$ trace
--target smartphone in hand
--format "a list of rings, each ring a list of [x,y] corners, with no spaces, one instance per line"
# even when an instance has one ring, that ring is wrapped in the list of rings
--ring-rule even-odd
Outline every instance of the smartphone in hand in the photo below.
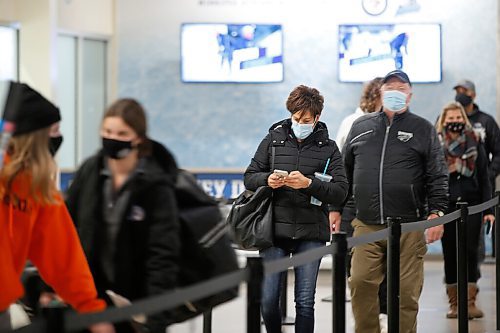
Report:
[[[288,176],[288,172],[283,170],[276,169],[272,172],[276,175],[280,178],[280,179]]]

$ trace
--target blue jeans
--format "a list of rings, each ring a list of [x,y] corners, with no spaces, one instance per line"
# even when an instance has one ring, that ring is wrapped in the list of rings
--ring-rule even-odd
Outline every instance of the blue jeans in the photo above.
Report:
[[[316,284],[321,259],[294,268],[295,280],[295,307],[296,311],[295,324],[295,333],[312,333],[314,330],[314,311]],[[281,333],[281,315],[280,306],[286,306],[286,304],[280,305],[280,295],[282,282],[287,271],[274,274],[264,277],[262,297],[262,306],[261,310],[267,333]],[[275,260],[312,249],[324,246],[325,242],[315,241],[295,241],[285,248],[276,246],[260,251],[264,261],[270,261]]]

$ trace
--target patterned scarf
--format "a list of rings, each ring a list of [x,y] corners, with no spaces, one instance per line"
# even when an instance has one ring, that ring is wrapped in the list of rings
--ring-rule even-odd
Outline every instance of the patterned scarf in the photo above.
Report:
[[[452,173],[454,165],[455,171],[464,176],[469,177],[473,175],[475,168],[475,164],[478,153],[477,151],[478,139],[473,131],[469,129],[465,129],[460,136],[455,139],[452,139],[449,133],[445,131],[441,134],[442,142],[444,148],[445,156],[450,174]]]

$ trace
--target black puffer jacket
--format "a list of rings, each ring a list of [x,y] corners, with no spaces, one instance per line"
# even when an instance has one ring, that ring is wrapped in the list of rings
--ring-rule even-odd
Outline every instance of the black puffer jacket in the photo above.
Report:
[[[446,211],[448,199],[448,172],[443,152],[434,127],[426,120],[406,110],[403,114],[396,114],[391,125],[384,111],[366,115],[358,119],[353,125],[344,146],[344,158],[346,173],[354,195],[356,206],[356,217],[368,224],[384,224],[387,217],[401,217],[403,222],[417,221],[425,216],[427,205],[429,210],[435,210]]]
[[[284,186],[274,190],[274,208],[275,238],[296,239],[330,241],[330,232],[328,218],[328,204],[338,205],[346,199],[348,186],[340,153],[334,141],[329,139],[326,125],[320,121],[315,127],[314,132],[301,143],[297,141],[291,129],[291,119],[286,119],[272,126],[268,134],[260,144],[253,158],[244,175],[244,182],[247,189],[254,190],[261,186],[267,186],[267,180],[272,171],[271,166],[272,146],[276,147],[275,154],[274,168],[290,172],[298,170],[307,177],[313,180],[309,188],[297,190]],[[323,172],[328,159],[331,159],[326,173],[333,176],[332,182],[323,182],[314,178],[314,172]],[[322,206],[312,205],[310,201],[312,195],[322,201]]]
[[[104,158],[102,151],[86,160],[78,170],[73,181],[66,194],[66,204],[75,223],[100,296],[105,297],[104,290],[109,289],[130,299],[135,300],[162,293],[175,287],[177,283],[178,259],[180,248],[180,233],[176,200],[174,190],[177,169],[173,157],[164,147],[157,143],[153,143],[153,156],[147,157],[141,171],[124,187],[130,190],[130,196],[126,204],[115,243],[114,270],[114,278],[110,282],[102,269],[102,244],[107,239],[105,221],[103,215],[103,184],[106,177],[102,173]],[[148,325],[151,332],[164,332],[166,319],[161,315],[153,315],[148,320]]]

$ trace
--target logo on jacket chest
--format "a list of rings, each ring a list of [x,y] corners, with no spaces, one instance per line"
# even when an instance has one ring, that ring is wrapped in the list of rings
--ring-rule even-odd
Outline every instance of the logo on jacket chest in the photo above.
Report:
[[[133,205],[131,208],[129,216],[129,220],[139,222],[144,221],[146,217],[145,209],[137,205]]]
[[[398,131],[397,135],[397,139],[401,141],[402,142],[407,142],[411,139],[413,138],[413,133],[401,131]]]

